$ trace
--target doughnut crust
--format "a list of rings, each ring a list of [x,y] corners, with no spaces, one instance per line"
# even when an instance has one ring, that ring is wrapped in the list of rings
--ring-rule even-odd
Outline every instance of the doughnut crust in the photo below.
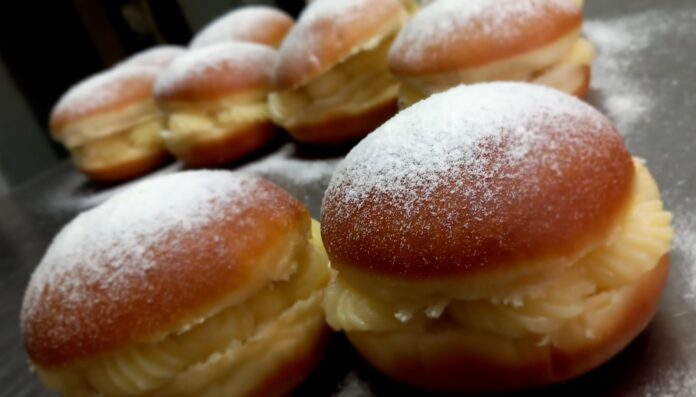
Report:
[[[147,180],[78,217],[59,233],[31,279],[22,309],[22,328],[29,357],[45,384],[66,396],[98,395],[113,396],[129,395],[172,396],[253,395],[258,390],[285,392],[299,383],[318,360],[326,335],[321,304],[322,289],[330,277],[325,254],[310,230],[310,219],[305,208],[285,191],[264,179],[225,171],[190,171]],[[285,378],[288,373],[298,377]]]
[[[284,38],[294,23],[293,19],[286,13],[276,8],[265,6],[246,6],[234,9],[211,22],[193,37],[189,47],[193,49],[199,48],[219,43],[235,41],[261,44],[276,48],[279,47]]]
[[[399,115],[386,123],[350,153],[332,180],[324,199],[322,217],[323,237],[334,266],[407,279],[462,278],[507,271],[517,264],[542,262],[560,257],[573,257],[604,241],[612,231],[617,219],[623,215],[630,198],[634,169],[631,158],[620,136],[608,120],[589,106],[547,89],[537,89],[525,84],[502,83],[453,89],[435,101],[425,103],[413,112]],[[424,160],[407,145],[426,148],[430,143],[443,152],[432,156],[449,159],[449,165],[432,160],[438,168],[432,175],[405,172]],[[484,104],[458,108],[457,119],[446,101],[448,97],[457,103],[478,102]],[[396,146],[390,136],[403,133],[404,143]],[[482,142],[470,142],[467,134],[482,134]],[[506,114],[508,107],[524,109],[527,113]],[[442,125],[442,136],[427,132]],[[596,165],[601,164],[602,173],[596,171]],[[548,105],[558,100],[559,106]],[[399,150],[394,156],[384,155]]]
[[[186,51],[185,47],[174,45],[158,45],[136,53],[117,65],[119,67],[137,65],[156,67],[164,69],[179,56],[183,55]]]

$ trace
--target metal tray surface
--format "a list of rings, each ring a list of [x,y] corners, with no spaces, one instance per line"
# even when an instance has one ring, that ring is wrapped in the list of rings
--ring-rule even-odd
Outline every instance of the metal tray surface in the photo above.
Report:
[[[696,396],[696,215],[696,53],[696,2],[689,0],[654,1],[650,0],[587,0],[585,34],[595,42],[599,50],[589,101],[613,117],[633,154],[644,158],[661,187],[666,207],[673,212],[677,235],[671,256],[672,268],[659,310],[653,322],[638,338],[613,360],[579,379],[545,389],[513,394],[517,396]],[[91,185],[66,162],[49,171],[0,200],[0,396],[52,396],[29,370],[20,335],[18,317],[23,294],[30,275],[56,232],[77,213],[98,204],[123,187],[107,188]],[[231,167],[264,176],[279,184],[305,203],[314,217],[319,216],[322,195],[339,160],[350,149],[346,147],[323,149],[301,147],[281,139],[264,153]],[[364,363],[340,334],[332,339],[324,360],[311,378],[293,394],[299,396],[425,396],[429,394],[403,387],[381,376]],[[175,172],[180,166],[174,163],[155,173]]]

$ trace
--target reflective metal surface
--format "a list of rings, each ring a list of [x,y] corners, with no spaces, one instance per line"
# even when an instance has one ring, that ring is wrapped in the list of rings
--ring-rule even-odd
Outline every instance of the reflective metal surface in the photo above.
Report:
[[[599,39],[600,56],[589,101],[614,116],[632,153],[645,159],[660,185],[667,208],[674,213],[677,237],[672,254],[672,270],[658,313],[648,329],[617,357],[602,367],[574,381],[547,389],[518,394],[524,396],[696,396],[696,231],[696,7],[694,0],[655,1],[649,0],[589,0],[587,6],[588,34]],[[104,189],[90,185],[66,163],[40,177],[0,201],[0,396],[51,396],[29,371],[19,332],[18,319],[23,292],[31,272],[58,229],[78,212],[101,202],[119,188]],[[403,388],[377,374],[360,359],[341,336],[336,335],[324,360],[312,378],[294,394],[300,396],[422,396],[426,394]],[[322,195],[336,160],[307,161],[317,157],[317,151],[280,142],[269,159],[262,156],[243,166],[249,171],[266,176],[287,189],[306,204],[314,216],[318,218]],[[174,172],[179,166],[173,164],[159,172]],[[339,158],[344,148],[327,156]],[[314,167],[311,172],[301,171],[302,167]]]

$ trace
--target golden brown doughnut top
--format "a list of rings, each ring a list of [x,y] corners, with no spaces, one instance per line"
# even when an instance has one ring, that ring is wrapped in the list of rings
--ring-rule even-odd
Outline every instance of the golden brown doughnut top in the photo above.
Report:
[[[92,76],[76,84],[62,96],[54,107],[50,119],[51,130],[55,138],[59,136],[63,127],[67,124],[97,115],[118,110],[138,102],[149,100],[152,96],[152,90],[154,82],[160,69],[151,66],[131,65],[127,67],[110,69]]]
[[[238,42],[216,44],[193,50],[180,57],[161,73],[156,82],[154,90],[155,96],[158,101],[191,101],[215,99],[219,97],[253,91],[267,91],[270,87],[272,70],[276,60],[276,50],[264,45]]]
[[[32,361],[44,367],[66,364],[131,344],[158,338],[200,320],[209,310],[235,293],[241,302],[272,277],[287,273],[287,269],[277,269],[281,264],[266,260],[270,251],[307,241],[310,219],[305,208],[285,191],[265,179],[224,171],[189,171],[146,180],[93,209],[79,215],[57,235],[31,278],[23,303],[21,323],[27,350]]]
[[[405,76],[435,74],[480,66],[538,49],[580,28],[582,23],[582,11],[572,0],[440,0],[426,7],[407,24],[396,39],[390,52],[390,67],[395,74]]]
[[[144,66],[149,66],[161,68],[165,68],[178,57],[186,53],[187,49],[184,47],[176,45],[158,45],[134,54],[116,66],[120,67],[137,65]]]
[[[308,5],[282,44],[279,50],[279,58],[274,75],[274,82],[276,89],[290,89],[301,85],[325,72],[374,39],[378,39],[383,35],[390,33],[400,25],[406,13],[398,0],[342,0],[340,1],[316,1]]]
[[[468,276],[527,263],[571,257],[605,242],[630,198],[634,169],[629,152],[611,122],[585,102],[555,90],[523,83],[489,83],[455,88],[415,104],[388,121],[356,146],[338,167],[325,194],[322,211],[322,236],[333,265],[399,278],[429,279],[453,276]]]
[[[190,48],[198,48],[222,42],[238,41],[262,44],[277,48],[294,23],[292,17],[279,9],[261,5],[256,6],[248,6],[236,8],[214,20],[195,35],[190,44]]]

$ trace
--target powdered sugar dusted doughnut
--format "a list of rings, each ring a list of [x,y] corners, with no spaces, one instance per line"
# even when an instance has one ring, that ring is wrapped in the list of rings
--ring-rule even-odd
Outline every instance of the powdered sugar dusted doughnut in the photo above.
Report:
[[[643,330],[654,315],[669,267],[668,256],[673,235],[670,214],[664,210],[657,187],[643,161],[631,158],[619,134],[605,116],[572,96],[548,88],[524,83],[492,83],[457,87],[424,100],[399,113],[358,144],[338,167],[325,194],[322,210],[322,237],[337,276],[327,289],[324,305],[330,327],[344,332],[361,354],[377,369],[400,382],[423,389],[454,394],[496,392],[538,387],[568,380],[607,362]]]
[[[167,114],[167,129],[163,136],[167,149],[191,167],[212,167],[240,159],[269,142],[275,134],[275,128],[271,122],[266,98],[271,86],[271,74],[276,58],[276,51],[270,47],[251,43],[232,42],[216,44],[193,50],[176,61],[160,75],[155,86],[155,96],[159,105]]]
[[[274,91],[268,96],[272,119],[299,141],[317,144],[338,143],[361,138],[395,113],[398,83],[388,70],[387,53],[394,38],[405,22],[407,14],[398,0],[347,0],[343,1],[319,1],[309,4],[279,49],[279,56],[274,73]]]
[[[78,216],[57,235],[29,282],[22,311],[22,327],[29,356],[46,384],[64,395],[140,395],[151,394],[193,396],[212,395],[221,390],[232,395],[253,395],[255,390],[286,390],[299,382],[313,364],[324,328],[317,294],[329,277],[325,258],[308,242],[311,221],[305,208],[282,189],[261,178],[223,171],[188,171],[147,180],[114,197],[103,204]],[[299,361],[296,369],[288,370],[298,377],[278,378],[276,374]],[[266,349],[272,341],[284,345],[270,354]],[[236,376],[241,368],[257,368],[243,376]]]
[[[52,136],[67,147],[77,168],[93,180],[100,182],[115,182],[133,178],[153,170],[168,158],[159,135],[162,129],[160,112],[153,100],[152,91],[155,80],[161,69],[153,66],[132,65],[125,67],[117,67],[97,74],[78,83],[59,99],[52,112],[50,122]]]

